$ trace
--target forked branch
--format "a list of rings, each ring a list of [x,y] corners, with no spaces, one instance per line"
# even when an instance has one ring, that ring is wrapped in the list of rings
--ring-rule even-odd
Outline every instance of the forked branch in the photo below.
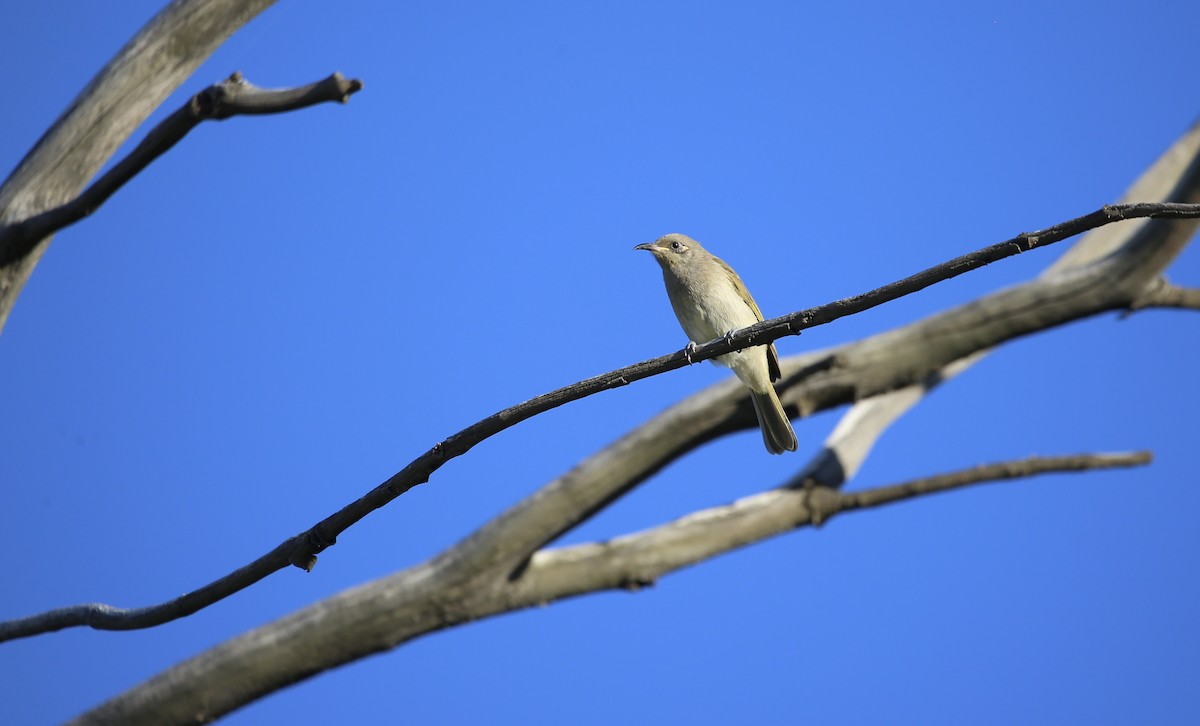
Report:
[[[1083,454],[1053,457],[1037,457],[985,465],[869,490],[845,492],[827,486],[788,486],[756,494],[724,506],[697,511],[675,521],[600,543],[591,543],[538,551],[513,585],[515,602],[533,604],[605,589],[635,589],[651,584],[660,576],[726,552],[805,526],[818,526],[841,513],[880,506],[978,484],[1026,478],[1042,474],[1140,466],[1151,462],[1150,451],[1126,453]]]
[[[538,552],[520,573],[493,572],[485,579],[458,582],[445,555],[413,568],[345,592],[246,633],[183,662],[75,719],[72,724],[121,724],[125,726],[206,723],[274,691],[341,664],[394,647],[422,635],[491,616],[604,589],[638,589],[660,575],[771,536],[821,521],[841,512],[872,507],[980,483],[1044,473],[1142,465],[1149,460],[1149,453],[1101,454],[1032,459],[1003,463],[856,493],[841,493],[829,488],[773,490],[606,543],[594,543]]]
[[[1183,287],[1172,284],[1162,277],[1131,305],[1131,311],[1149,307],[1174,308],[1192,310],[1200,310],[1200,288]]]
[[[239,72],[199,92],[149,132],[133,151],[71,201],[30,217],[0,227],[0,267],[9,264],[29,254],[43,238],[90,215],[123,186],[205,120],[222,120],[240,115],[258,115],[282,113],[329,101],[344,102],[363,87],[361,81],[345,79],[339,72],[307,86],[285,89],[262,89],[247,82]]]

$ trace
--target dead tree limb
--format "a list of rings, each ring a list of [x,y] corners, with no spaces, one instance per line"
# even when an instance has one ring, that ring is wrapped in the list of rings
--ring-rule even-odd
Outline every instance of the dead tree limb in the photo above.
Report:
[[[302,87],[283,89],[263,89],[247,82],[240,73],[235,73],[226,80],[208,87],[192,97],[181,107],[152,129],[134,150],[80,194],[69,202],[10,224],[0,225],[0,269],[24,259],[45,238],[91,214],[128,182],[205,120],[222,120],[241,115],[262,115],[286,112],[325,102],[345,102],[349,96],[362,88],[361,80],[347,80],[337,72],[322,80]]]
[[[1043,473],[1143,465],[1150,460],[1148,452],[1041,458],[996,464],[861,492],[842,493],[830,488],[772,490],[647,530],[608,541],[539,552],[516,574],[492,569],[487,577],[463,578],[459,565],[461,546],[411,569],[347,591],[240,636],[180,664],[72,721],[76,726],[107,724],[127,726],[207,723],[262,696],[324,670],[371,653],[388,649],[419,636],[482,618],[604,589],[638,589],[663,574],[768,537],[816,523],[842,512],[872,507],[984,482],[1021,478]]]

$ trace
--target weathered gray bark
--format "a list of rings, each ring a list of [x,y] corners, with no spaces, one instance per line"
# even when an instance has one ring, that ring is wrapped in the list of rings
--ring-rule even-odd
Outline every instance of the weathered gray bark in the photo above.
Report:
[[[660,575],[754,541],[816,521],[849,506],[862,506],[863,494],[843,495],[810,479],[605,543],[554,550],[541,549],[566,531],[595,514],[678,456],[721,434],[755,425],[744,389],[731,379],[677,404],[603,449],[431,561],[345,592],[231,640],[174,667],[83,716],[77,723],[163,724],[207,721],[315,673],[395,646],[419,636],[471,620],[602,589],[639,586]],[[830,482],[837,485],[856,469],[876,437],[929,387],[944,381],[991,348],[1018,337],[1107,311],[1133,308],[1154,299],[1163,272],[1195,232],[1195,221],[1148,221],[1109,227],[1088,235],[1037,279],[882,334],[828,351],[788,358],[779,392],[786,406],[803,415],[877,395],[894,399],[845,423],[807,471],[839,472]],[[1200,195],[1200,127],[1194,127],[1138,183],[1139,200],[1195,201]],[[877,494],[881,497],[926,491],[911,487]]]
[[[0,188],[0,223],[14,223],[64,203],[76,196],[116,150],[151,113],[194,72],[197,67],[235,31],[271,4],[275,0],[175,0],[150,21],[94,78],[27,155]],[[52,239],[48,236],[26,253],[0,267],[0,331],[5,324],[17,296]]]

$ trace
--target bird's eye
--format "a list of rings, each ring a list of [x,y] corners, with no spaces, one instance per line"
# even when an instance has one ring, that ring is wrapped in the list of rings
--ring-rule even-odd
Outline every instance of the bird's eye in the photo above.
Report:
[[[679,241],[673,241],[671,244],[671,248],[675,250],[680,250],[682,245]]]

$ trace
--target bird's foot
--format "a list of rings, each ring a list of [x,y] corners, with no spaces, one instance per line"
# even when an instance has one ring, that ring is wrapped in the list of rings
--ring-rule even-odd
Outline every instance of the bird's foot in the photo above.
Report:
[[[692,356],[696,349],[697,345],[694,341],[690,341],[684,349],[685,358],[689,366],[693,363]]]

